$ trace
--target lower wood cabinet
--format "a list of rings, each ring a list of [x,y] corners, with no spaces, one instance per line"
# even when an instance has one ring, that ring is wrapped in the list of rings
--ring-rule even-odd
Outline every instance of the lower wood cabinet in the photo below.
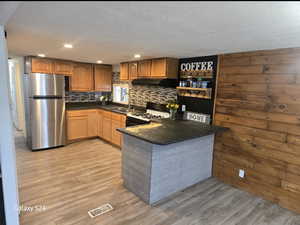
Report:
[[[95,109],[95,111],[89,111],[88,114],[88,137],[97,137],[98,135],[98,113]]]
[[[73,140],[91,137],[95,137],[98,136],[98,128],[97,124],[98,120],[98,115],[96,110],[71,110],[67,112],[67,136],[68,140]]]
[[[124,115],[117,113],[107,111],[103,110],[99,110],[98,113],[98,136],[111,143],[115,145],[120,146],[122,145],[122,135],[115,129],[125,127],[126,123],[126,115]]]
[[[87,116],[81,115],[83,116],[68,117],[67,120],[67,134],[68,140],[72,140],[84,138],[88,137],[88,116]]]
[[[120,126],[122,126],[120,121],[118,121],[112,120],[111,125],[111,142],[116,145],[121,146],[121,136],[120,132],[119,132],[115,129],[120,128],[122,127]]]
[[[102,136],[104,140],[111,142],[111,118],[105,117],[103,117],[103,136]]]
[[[100,109],[96,110],[71,110],[67,111],[67,136],[69,141],[97,136],[115,145],[120,146],[122,145],[122,135],[115,129],[120,128],[124,128],[126,125],[126,115],[124,115]]]
[[[98,136],[102,138],[103,138],[103,112],[102,114],[103,110],[98,110]]]

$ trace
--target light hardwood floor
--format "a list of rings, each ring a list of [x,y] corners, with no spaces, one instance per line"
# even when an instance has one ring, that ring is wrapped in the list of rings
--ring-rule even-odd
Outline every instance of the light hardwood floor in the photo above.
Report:
[[[17,161],[19,180],[20,202],[23,206],[45,205],[46,211],[22,212],[20,217],[21,225],[153,225],[245,225],[300,225],[300,215],[293,213],[267,201],[222,183],[214,178],[209,179],[172,196],[168,199],[153,207],[147,205],[123,187],[122,183],[120,166],[121,160],[121,151],[98,139],[88,140],[72,144],[59,149],[36,152],[31,152],[25,146],[22,138],[18,138],[16,142],[17,148]],[[105,203],[109,203],[116,209],[93,219],[88,216],[87,211]]]

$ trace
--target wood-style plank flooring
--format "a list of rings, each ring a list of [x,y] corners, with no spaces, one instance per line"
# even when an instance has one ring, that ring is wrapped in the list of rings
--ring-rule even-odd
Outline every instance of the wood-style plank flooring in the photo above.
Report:
[[[72,144],[62,148],[37,152],[32,152],[27,149],[22,138],[18,137],[16,141],[17,151],[17,162],[19,181],[20,203],[25,207],[43,205],[47,208],[43,211],[36,210],[32,212],[21,212],[21,225],[157,225],[250,225],[300,225],[300,216],[283,208],[225,184],[213,178],[209,179],[172,196],[168,199],[153,207],[147,205],[122,186],[121,171],[121,151],[98,139],[88,140]],[[109,203],[116,209],[93,219],[88,216],[87,211],[105,203]]]

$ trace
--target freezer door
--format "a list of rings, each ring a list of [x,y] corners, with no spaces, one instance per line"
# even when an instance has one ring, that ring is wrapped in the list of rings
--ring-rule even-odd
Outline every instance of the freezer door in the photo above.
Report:
[[[30,74],[29,78],[30,80],[30,90],[31,92],[30,97],[37,96],[64,96],[65,90],[65,80],[64,76],[60,75],[52,75],[35,73],[34,74]]]
[[[66,144],[66,140],[65,113],[65,103],[64,99],[50,98],[42,98],[38,99],[30,98],[31,112],[30,120],[31,126],[31,137],[32,141],[31,144],[32,150],[35,150],[61,146]]]

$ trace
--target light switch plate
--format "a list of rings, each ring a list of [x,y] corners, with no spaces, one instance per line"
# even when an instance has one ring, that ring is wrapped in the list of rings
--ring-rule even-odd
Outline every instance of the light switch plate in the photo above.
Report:
[[[239,171],[239,176],[240,178],[244,178],[245,176],[245,171],[241,169]]]

